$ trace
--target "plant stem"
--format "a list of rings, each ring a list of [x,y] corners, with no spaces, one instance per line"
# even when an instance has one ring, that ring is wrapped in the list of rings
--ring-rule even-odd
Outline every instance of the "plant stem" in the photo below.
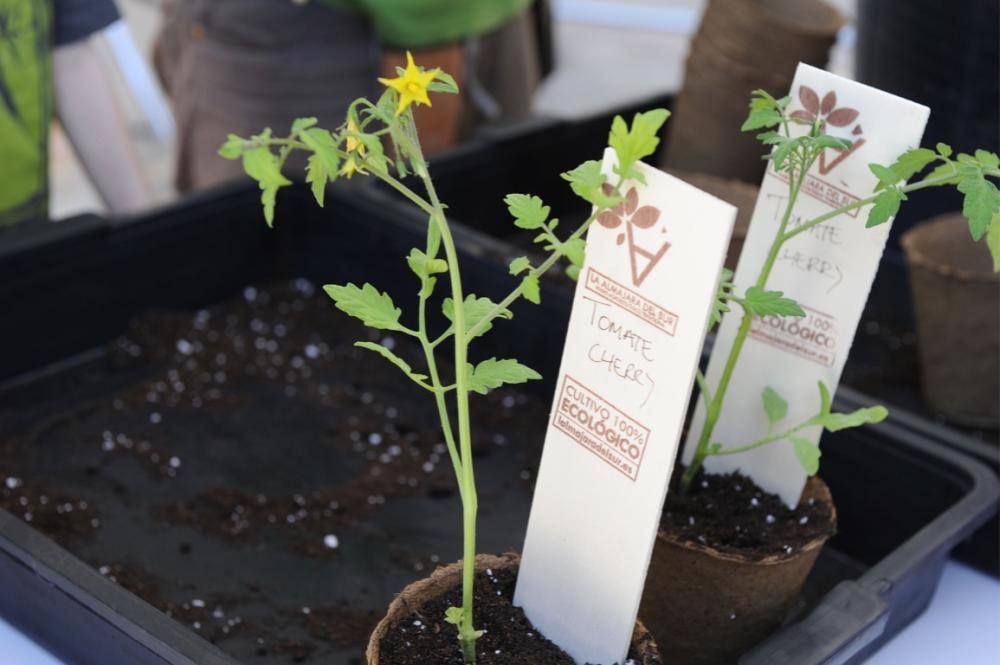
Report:
[[[682,477],[681,484],[681,493],[686,493],[705,460],[709,456],[711,438],[719,418],[727,391],[753,321],[752,313],[745,310],[728,356],[718,385],[706,410],[706,417],[693,458]],[[807,159],[805,155],[797,179],[793,171],[790,178],[790,195],[777,232],[755,285],[760,288],[765,287],[780,250],[785,241],[785,232],[806,176],[819,153],[814,153]]]

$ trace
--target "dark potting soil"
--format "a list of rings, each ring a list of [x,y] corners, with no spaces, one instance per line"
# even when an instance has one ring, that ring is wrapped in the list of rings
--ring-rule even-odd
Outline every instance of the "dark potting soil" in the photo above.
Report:
[[[684,541],[710,546],[721,551],[737,553],[756,559],[774,555],[792,555],[817,537],[832,536],[835,529],[829,505],[811,499],[802,501],[794,510],[788,508],[779,497],[760,488],[752,479],[737,472],[729,474],[707,474],[702,471],[696,477],[686,495],[679,491],[681,473],[674,472],[660,527]]]
[[[141,317],[94,362],[5,393],[0,399],[0,506],[46,534],[110,578],[248,665],[300,663],[361,664],[368,636],[396,593],[440,563],[461,557],[461,513],[451,466],[430,397],[377,355],[352,345],[357,340],[377,340],[419,367],[419,350],[403,335],[374,333],[335,309],[331,300],[307,281],[272,287],[248,287],[241,296],[199,312],[152,312]],[[521,546],[549,406],[517,390],[501,389],[473,399],[474,456],[488,459],[489,473],[479,474],[481,550],[508,551]]]
[[[477,644],[477,665],[574,665],[573,659],[547,639],[532,625],[522,610],[512,604],[517,575],[515,569],[489,570],[477,574],[475,582],[475,624],[477,629],[485,631]],[[462,665],[463,661],[455,627],[443,621],[447,608],[461,606],[461,587],[456,588],[427,603],[391,629],[382,640],[380,654],[380,665]],[[636,654],[630,652],[629,659],[637,662]]]

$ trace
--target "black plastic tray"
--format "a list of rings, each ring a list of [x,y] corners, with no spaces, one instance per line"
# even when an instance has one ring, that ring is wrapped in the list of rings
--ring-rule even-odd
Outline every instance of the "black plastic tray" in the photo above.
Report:
[[[19,238],[0,249],[0,304],[3,348],[0,376],[8,395],[29,389],[36,378],[55,372],[122,333],[127,321],[148,306],[194,309],[237,293],[250,281],[304,276],[316,282],[371,280],[401,298],[412,291],[412,280],[401,259],[422,236],[422,227],[403,215],[392,200],[376,208],[355,191],[331,190],[325,212],[315,209],[305,189],[283,192],[277,231],[269,232],[260,220],[257,189],[249,186],[214,193],[117,227],[94,218],[71,221],[47,234]],[[740,661],[745,665],[828,665],[859,662],[919,614],[930,599],[951,549],[996,512],[999,489],[994,474],[977,462],[944,448],[892,418],[879,426],[831,435],[824,448],[824,476],[837,500],[842,530],[825,550],[804,594],[800,623],[791,624]],[[13,516],[0,513],[0,614],[71,664],[117,665],[238,663],[204,640],[111,582]],[[543,308],[521,303],[508,334],[493,334],[483,340],[490,353],[517,356],[548,378],[534,387],[540,400],[550,399],[571,300],[564,284],[543,285]],[[511,248],[466,228],[455,234],[464,256],[463,268],[470,291],[499,298],[510,285],[503,259]],[[850,408],[864,400],[847,389],[837,394],[839,408]]]

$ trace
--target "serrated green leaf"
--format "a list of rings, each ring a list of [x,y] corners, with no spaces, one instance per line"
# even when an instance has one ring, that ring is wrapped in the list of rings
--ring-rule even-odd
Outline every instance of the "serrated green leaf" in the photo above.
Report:
[[[940,183],[942,185],[957,185],[961,180],[958,170],[955,164],[951,162],[946,162],[939,165],[927,174],[923,180],[930,180],[940,178],[948,178]]]
[[[351,316],[359,319],[367,326],[380,329],[393,330],[406,330],[399,322],[402,311],[394,305],[390,296],[386,293],[378,291],[373,285],[366,283],[361,287],[350,283],[344,286],[334,285],[324,285],[324,290],[335,302],[338,309]]]
[[[281,172],[276,156],[266,147],[258,147],[243,153],[243,166],[246,173],[260,184],[261,188],[274,188],[292,184]]]
[[[383,172],[387,170],[387,160],[385,156],[383,144],[380,137],[369,134],[362,134],[358,137],[369,153],[365,157],[366,164],[374,170],[379,172]]]
[[[874,406],[860,409],[848,414],[842,413],[828,413],[822,416],[818,424],[822,425],[827,431],[834,432],[867,424],[872,424],[884,421],[888,415],[888,410],[882,406]]]
[[[818,472],[820,464],[821,454],[819,447],[809,440],[799,435],[790,437],[797,460],[808,475],[813,476]]]
[[[269,227],[273,227],[276,205],[276,200],[278,187],[262,187],[261,200],[264,215],[266,222]]]
[[[792,140],[777,132],[773,131],[765,131],[767,132],[762,132],[757,135],[757,140],[767,145],[779,145],[787,141]]]
[[[880,225],[889,221],[897,214],[901,203],[906,197],[899,189],[892,187],[885,190],[877,196],[869,212],[866,224],[866,228],[871,228]]]
[[[630,127],[626,126],[624,119],[617,115],[612,124],[608,143],[615,151],[619,160],[615,170],[621,177],[634,178],[636,173],[635,163],[653,154],[660,142],[659,132],[671,113],[665,109],[655,109],[644,113],[636,113]]]
[[[778,144],[776,148],[768,158],[774,162],[776,167],[780,170],[784,168],[786,161],[798,148],[802,146],[805,141],[809,140],[809,136],[804,136],[793,139],[790,139],[782,143]]]
[[[452,76],[443,71],[438,71],[433,81],[428,86],[428,91],[450,94],[459,94],[459,86]]]
[[[763,407],[770,424],[773,425],[785,418],[788,411],[788,404],[772,387],[765,387],[762,393],[762,397]]]
[[[570,183],[571,189],[581,198],[598,207],[605,208],[613,207],[619,204],[623,198],[606,194],[603,189],[607,179],[603,172],[601,163],[595,160],[591,160],[583,163],[571,171],[561,174],[562,178]]]
[[[218,154],[225,159],[230,160],[234,160],[238,159],[242,156],[244,149],[247,144],[246,140],[234,134],[228,134],[226,142],[218,149]]]
[[[993,260],[993,270],[1000,273],[1000,214],[995,215],[986,236],[986,242]]]
[[[328,130],[312,127],[302,132],[300,140],[309,147],[322,163],[325,170],[331,180],[335,178],[340,166],[340,161],[337,149],[336,139]]]
[[[1000,211],[1000,192],[994,183],[986,179],[980,171],[976,175],[964,177],[958,185],[958,190],[965,195],[963,206],[963,215],[968,219],[970,232],[974,240],[978,241],[983,238],[990,226],[994,216]]]
[[[506,384],[521,384],[531,380],[537,380],[543,378],[537,372],[513,359],[501,359],[491,358],[481,362],[473,368],[470,363],[469,368],[469,390],[485,395],[491,390]]]
[[[481,322],[489,313],[493,311],[497,304],[487,298],[468,294],[464,299],[465,304],[464,308],[466,328],[466,333]],[[442,304],[442,312],[449,321],[454,322],[454,302],[452,298],[446,298]],[[498,313],[497,318],[511,319],[513,315],[509,310],[503,309]],[[477,336],[487,333],[492,327],[492,322],[487,322]]]
[[[888,167],[874,163],[869,165],[869,170],[875,175],[878,180],[878,184],[876,190],[895,184],[899,179],[893,171]]]
[[[293,121],[291,129],[291,134],[294,136],[318,124],[318,119],[314,117],[307,117],[305,118],[298,118]]]
[[[370,350],[379,354],[404,372],[407,376],[416,381],[425,381],[428,377],[423,374],[415,373],[409,364],[386,347],[377,343],[364,341],[354,342],[354,346]]]
[[[982,165],[985,167],[990,167],[995,168],[1000,167],[1000,157],[995,153],[985,150],[977,149],[974,154],[975,159]]]
[[[849,139],[824,134],[808,138],[810,143],[815,148],[822,149],[849,150],[854,143]]]
[[[522,293],[526,300],[535,304],[539,305],[541,301],[540,286],[539,280],[537,276],[533,274],[527,274],[522,281]]]
[[[899,181],[904,182],[908,181],[916,174],[924,169],[931,163],[937,159],[937,155],[934,151],[924,148],[915,148],[907,151],[900,155],[894,163],[889,168],[897,177]]]
[[[328,182],[328,174],[320,157],[316,154],[311,154],[307,160],[306,173],[306,182],[311,184],[311,190],[317,203],[321,208],[324,206],[326,186]]]
[[[942,142],[938,142],[936,145],[937,152],[941,157],[948,158],[952,155],[953,151],[951,146]]]
[[[769,291],[756,286],[748,288],[741,302],[745,310],[756,316],[805,316],[805,312],[795,300],[785,297],[782,291]]]
[[[751,107],[749,114],[741,127],[741,131],[745,132],[774,127],[780,124],[782,120],[782,116],[776,108],[755,108]]]
[[[504,200],[508,207],[508,211],[514,219],[514,225],[520,228],[530,230],[542,228],[548,218],[550,210],[539,197],[522,194],[509,194]]]
[[[511,261],[509,268],[510,274],[515,276],[524,271],[531,268],[530,260],[524,256],[520,256]]]

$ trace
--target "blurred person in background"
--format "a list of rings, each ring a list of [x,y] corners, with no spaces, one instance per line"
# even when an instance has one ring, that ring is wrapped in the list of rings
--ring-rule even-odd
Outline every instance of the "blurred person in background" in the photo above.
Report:
[[[120,18],[113,0],[0,0],[0,184],[0,228],[31,219],[45,219],[48,215],[48,144],[51,119],[55,111],[98,192],[112,213],[132,212],[152,203],[152,192],[144,177],[115,98],[109,73],[91,36]]]
[[[405,64],[405,51],[409,49],[424,68],[441,67],[454,74],[465,94],[419,110],[426,151],[432,154],[470,136],[482,123],[515,120],[529,116],[532,96],[542,74],[530,0],[164,0],[164,26],[156,44],[153,63],[174,105],[178,128],[177,189],[182,192],[223,182],[241,175],[241,164],[219,159],[216,151],[229,132],[248,137],[269,126],[277,133],[286,132],[295,117],[313,116],[331,130],[342,122],[347,105],[357,97],[374,95],[377,76],[395,76],[395,66]]]

